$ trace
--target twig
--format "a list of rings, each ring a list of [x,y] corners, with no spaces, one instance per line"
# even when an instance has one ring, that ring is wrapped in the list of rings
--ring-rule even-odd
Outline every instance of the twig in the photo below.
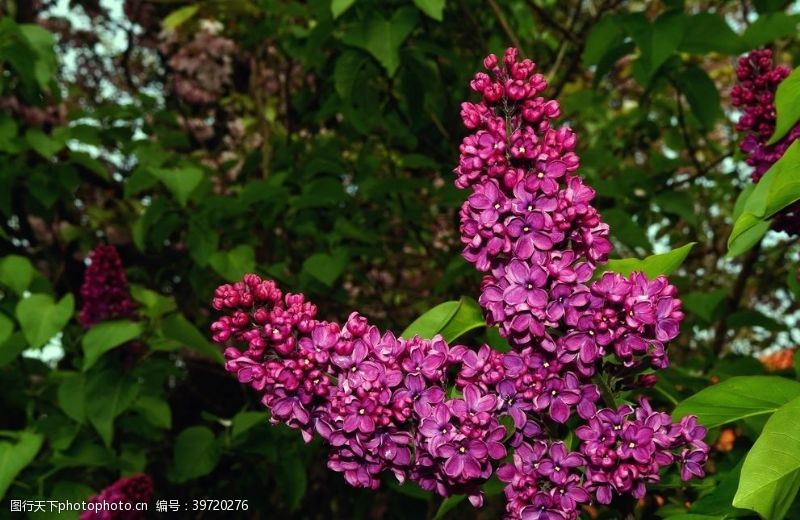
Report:
[[[760,254],[761,246],[761,242],[758,242],[747,254],[743,262],[741,270],[737,278],[732,292],[726,303],[725,310],[716,327],[714,341],[712,345],[712,352],[718,356],[722,351],[725,345],[727,334],[727,323],[728,317],[739,309],[740,303],[749,278],[753,274],[756,263]]]
[[[516,48],[522,50],[522,46],[520,40],[513,30],[504,14],[495,0],[487,0],[498,21],[509,39]]]

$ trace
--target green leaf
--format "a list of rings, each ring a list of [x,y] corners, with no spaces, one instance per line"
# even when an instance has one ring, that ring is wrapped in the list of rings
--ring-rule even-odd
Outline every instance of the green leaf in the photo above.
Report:
[[[618,45],[620,41],[624,38],[625,32],[618,16],[606,14],[592,28],[587,38],[587,41],[582,56],[583,66],[588,67],[598,64],[605,55]]]
[[[626,17],[624,24],[640,51],[639,63],[644,73],[645,83],[649,83],[654,74],[677,49],[682,40],[688,24],[686,15],[677,11],[668,11],[661,15],[651,24],[647,20],[642,14],[638,13]]]
[[[48,135],[36,128],[29,128],[25,134],[25,139],[31,148],[44,158],[49,159],[59,152],[64,147],[65,143]]]
[[[728,251],[725,257],[730,258],[743,254],[748,251],[759,242],[770,228],[772,224],[771,220],[764,220],[749,213],[743,213],[736,221],[730,235],[728,242]]]
[[[21,35],[26,42],[29,48],[33,51],[35,58],[33,65],[33,73],[40,88],[44,90],[48,90],[48,85],[57,71],[58,65],[54,50],[55,41],[52,34],[41,26],[37,24],[20,24],[18,27]]]
[[[603,212],[606,221],[614,232],[614,237],[630,247],[637,247],[642,249],[647,253],[653,248],[646,233],[639,224],[634,221],[632,216],[625,211],[619,208],[612,208]]]
[[[727,297],[728,293],[728,289],[717,289],[707,293],[693,292],[685,294],[682,298],[684,308],[703,319],[705,322],[710,323],[715,320],[715,314],[720,305]]]
[[[181,206],[185,207],[192,193],[198,186],[203,178],[204,174],[201,169],[194,167],[185,167],[172,169],[156,168],[150,168],[149,173],[162,182],[172,193],[178,201]]]
[[[4,441],[0,443],[0,500],[4,497],[9,487],[20,472],[31,463],[41,448],[44,439],[42,435],[29,431],[21,431],[16,433],[17,443],[12,443]]]
[[[219,457],[219,446],[212,431],[206,427],[200,426],[193,426],[182,431],[175,440],[173,456],[173,471],[172,478],[176,483],[180,483],[209,474],[216,467]]]
[[[751,309],[744,309],[730,314],[726,321],[728,328],[732,329],[756,327],[760,327],[773,332],[783,331],[787,329],[786,324],[781,323],[757,310]]]
[[[140,389],[140,384],[127,375],[121,374],[113,370],[103,370],[105,371],[90,374],[87,383],[86,395],[92,398],[87,400],[86,414],[90,422],[94,427],[107,447],[111,446],[114,434],[114,420],[122,413],[127,410],[134,401]]]
[[[443,328],[439,332],[449,344],[469,331],[479,328],[486,327],[483,311],[478,302],[471,298],[463,297],[459,301],[459,306],[454,314]]]
[[[391,78],[399,66],[399,49],[402,44],[411,33],[417,24],[417,11],[409,6],[396,10],[391,18],[387,20],[376,11],[372,11],[369,17],[346,33],[343,38],[344,42],[350,45],[362,48],[374,56],[379,63],[384,67]]]
[[[59,385],[57,392],[57,399],[60,407],[66,415],[78,423],[83,424],[86,419],[86,396],[87,380],[85,375],[80,373],[75,372],[67,376]]]
[[[190,255],[196,264],[201,267],[208,265],[210,257],[218,250],[219,242],[219,233],[208,228],[193,221],[190,221],[187,236],[187,245]]]
[[[779,83],[775,97],[775,104],[777,112],[777,117],[775,131],[767,144],[773,144],[786,135],[796,124],[800,119],[800,85],[800,67],[794,69],[790,75]]]
[[[796,421],[800,414],[800,396],[779,408],[767,422],[761,434],[746,457],[743,465],[738,489],[733,501],[733,506],[755,511],[768,520],[782,520],[795,498],[800,487],[800,430]]]
[[[149,318],[154,319],[162,316],[177,309],[174,298],[165,296],[139,285],[130,285],[131,294],[134,300],[140,304],[138,311],[145,316]]]
[[[368,57],[359,51],[347,50],[337,59],[334,71],[334,87],[341,100],[350,101],[355,83],[359,73],[368,61]]]
[[[443,21],[443,13],[445,6],[445,0],[414,0],[415,5],[424,13],[433,19],[440,22]]]
[[[268,416],[264,412],[244,411],[238,413],[233,417],[231,427],[231,437],[235,438],[242,435],[249,430],[259,424],[267,424],[268,420]]]
[[[797,32],[797,27],[800,16],[796,15],[788,15],[784,13],[770,13],[758,17],[746,30],[743,37],[747,48],[756,48],[779,39],[789,36],[796,36]]]
[[[418,318],[403,331],[400,337],[409,338],[416,335],[429,340],[439,333],[446,341],[451,342],[470,330],[486,326],[480,306],[470,298],[463,297],[458,301],[451,301],[440,304],[426,312]]]
[[[688,66],[677,78],[677,83],[689,103],[692,113],[706,130],[713,128],[716,121],[722,114],[719,94],[714,83],[704,70],[696,66]]]
[[[6,339],[4,343],[0,344],[0,367],[5,366],[13,361],[24,351],[28,348],[28,344],[21,330],[12,333],[10,337]]]
[[[14,324],[12,320],[11,320],[3,314],[0,314],[0,347],[8,340],[12,333],[14,328]]]
[[[780,407],[800,395],[800,382],[776,376],[741,376],[728,379],[720,383],[704,389],[680,403],[673,412],[673,418],[678,419],[688,415],[696,415],[700,423],[708,427],[713,427],[747,418],[772,414]]]
[[[10,255],[0,259],[0,283],[12,289],[16,294],[21,295],[27,290],[34,277],[35,271],[34,267],[27,258],[17,255]]]
[[[642,272],[651,279],[659,275],[668,275],[674,272],[683,262],[696,242],[692,242],[663,254],[652,255],[642,259],[629,258],[629,259],[611,259],[603,268],[606,271],[616,272],[626,276],[630,275],[633,272]]]
[[[443,518],[448,513],[455,508],[460,504],[466,499],[466,495],[452,495],[454,496],[447,497],[443,499],[434,517],[434,520],[439,520]]]
[[[333,18],[336,19],[349,9],[355,2],[355,0],[331,0],[331,4],[330,7]]]
[[[339,248],[331,254],[319,253],[312,255],[304,261],[302,270],[328,286],[331,287],[344,270],[349,260],[349,251],[343,248]]]
[[[181,313],[175,313],[165,318],[161,324],[161,331],[166,338],[176,341],[220,363],[224,363],[224,358],[217,348],[207,340],[205,336],[190,322]]]
[[[138,337],[144,332],[144,324],[127,320],[116,320],[98,323],[91,328],[82,339],[82,343],[84,354],[83,370],[86,371],[94,365],[103,354],[114,348]]]
[[[688,17],[686,30],[677,50],[694,54],[705,54],[711,52],[719,52],[725,54],[738,54],[745,50],[740,36],[735,33],[720,14],[706,13],[698,13]]]
[[[290,510],[294,511],[298,509],[301,504],[306,493],[307,485],[307,470],[305,465],[301,459],[295,455],[284,456],[284,463],[278,465],[274,474],[280,488],[284,491],[288,505]]]
[[[140,395],[133,405],[133,409],[138,412],[151,424],[156,427],[166,429],[170,429],[172,424],[172,419],[171,410],[168,402],[161,398],[150,395]]]
[[[35,294],[19,301],[16,307],[16,316],[30,348],[38,348],[44,345],[63,329],[72,316],[74,309],[74,297],[69,293],[56,304],[51,296],[42,294]]]
[[[162,26],[169,30],[174,30],[196,15],[199,9],[199,4],[192,4],[177,9],[171,12],[162,20]]]
[[[718,515],[713,518],[724,518],[733,513],[738,511],[731,505],[737,489],[739,482],[742,465],[742,461],[732,469],[722,475],[717,484],[710,493],[703,496],[693,503],[690,508],[691,513],[699,515]]]
[[[252,246],[248,245],[240,245],[229,251],[218,251],[209,257],[209,263],[214,271],[229,281],[239,281],[245,274],[252,273],[255,268],[255,253]]]
[[[734,221],[743,213],[745,204],[746,204],[747,200],[754,190],[755,190],[756,184],[748,184],[739,194],[737,197],[732,214],[732,217]]]

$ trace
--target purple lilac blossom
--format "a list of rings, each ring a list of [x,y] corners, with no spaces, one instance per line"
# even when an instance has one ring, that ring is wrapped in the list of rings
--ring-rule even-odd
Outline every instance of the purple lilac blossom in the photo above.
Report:
[[[628,276],[608,272],[591,281],[610,251],[609,230],[591,204],[595,192],[577,176],[576,135],[569,129],[551,125],[560,114],[558,102],[540,96],[547,83],[530,60],[518,60],[516,49],[509,49],[501,60],[491,54],[484,62],[489,73],[477,73],[470,85],[483,100],[462,105],[463,124],[473,132],[462,143],[455,185],[471,192],[461,210],[462,254],[484,274],[480,299],[489,325],[497,325],[513,349],[503,354],[485,344],[474,350],[441,339],[401,338],[380,331],[354,312],[344,326],[316,319],[317,308],[300,294],[283,294],[272,281],[247,274],[241,282],[217,288],[211,305],[224,315],[211,326],[215,342],[240,345],[225,348],[226,369],[260,393],[273,421],[298,429],[306,441],[319,434],[330,446],[328,466],[353,486],[378,488],[383,470],[443,496],[465,493],[474,506],[483,504],[482,484],[495,473],[506,484],[507,518],[577,519],[583,503],[607,503],[616,495],[643,496],[646,484],[659,481],[659,469],[678,462],[682,478],[702,477],[709,447],[702,441],[706,431],[689,416],[676,424],[642,398],[637,406],[601,405],[600,378],[614,391],[630,379],[630,388],[655,384],[655,375],[646,371],[667,367],[666,343],[677,336],[683,315],[675,287],[663,275],[651,280],[639,272]],[[551,434],[568,422],[578,441],[572,450]],[[499,463],[511,452],[512,462]]]

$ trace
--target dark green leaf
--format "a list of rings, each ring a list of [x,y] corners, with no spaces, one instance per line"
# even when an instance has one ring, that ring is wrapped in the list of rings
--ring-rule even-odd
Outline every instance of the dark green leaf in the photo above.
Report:
[[[129,408],[135,399],[140,389],[140,384],[130,377],[111,370],[106,370],[96,373],[90,374],[88,379],[86,395],[92,398],[87,400],[86,410],[88,419],[100,436],[106,446],[111,446],[114,434],[114,420],[122,413]]]
[[[797,33],[798,20],[800,20],[800,15],[788,15],[784,13],[773,13],[764,15],[758,17],[755,22],[748,26],[743,36],[747,48],[757,48],[774,41],[789,36],[795,36]]]
[[[198,187],[204,176],[202,169],[194,167],[185,167],[173,169],[153,168],[149,170],[150,174],[162,182],[173,194],[181,206],[185,206],[194,190]]]
[[[718,52],[726,54],[737,54],[744,51],[741,37],[735,33],[721,15],[712,13],[701,13],[688,16],[687,27],[679,46],[680,51],[696,54],[705,54],[711,52]]]
[[[610,51],[619,44],[620,40],[624,37],[625,32],[621,23],[617,15],[610,14],[606,14],[597,23],[593,25],[588,37],[582,56],[583,66],[588,67],[598,64],[603,57]]]
[[[212,431],[204,426],[193,426],[182,431],[175,440],[173,458],[173,471],[172,478],[175,482],[180,483],[209,474],[216,467],[219,457],[219,446]]]
[[[330,8],[332,14],[334,18],[338,18],[340,16],[352,6],[355,2],[355,0],[331,0]]]
[[[331,254],[321,253],[314,254],[305,260],[303,264],[303,271],[307,273],[328,286],[331,287],[343,272],[349,260],[349,251],[343,248],[339,248]]]
[[[132,408],[143,416],[152,425],[159,428],[170,429],[172,424],[172,416],[170,407],[167,401],[158,397],[150,395],[141,395],[135,402]]]
[[[251,245],[240,245],[229,251],[218,251],[209,257],[209,262],[212,268],[221,276],[229,281],[238,281],[246,274],[254,272],[255,266],[255,253]]]
[[[224,359],[218,348],[211,344],[199,330],[180,313],[176,313],[167,317],[162,321],[161,328],[164,337],[173,340],[202,354],[220,363],[224,362]]]
[[[344,35],[344,40],[347,44],[362,48],[374,56],[385,69],[390,77],[394,75],[399,65],[399,48],[413,30],[417,23],[417,12],[414,8],[404,7],[394,12],[391,18],[387,20],[378,12],[373,10],[368,17],[359,25],[354,27]]]
[[[134,339],[140,336],[144,330],[143,324],[138,322],[133,322],[129,320],[118,320],[98,323],[91,328],[82,339],[82,343],[84,354],[83,370],[85,371],[92,367],[100,358],[104,353],[116,347]]]
[[[677,79],[679,87],[688,101],[692,112],[704,128],[708,130],[712,128],[717,120],[722,114],[719,94],[714,83],[705,71],[695,66],[690,66],[681,72]]]
[[[722,302],[724,302],[728,294],[727,289],[717,289],[708,293],[692,292],[687,294],[682,297],[685,309],[698,316],[708,323],[714,321],[716,312]]]

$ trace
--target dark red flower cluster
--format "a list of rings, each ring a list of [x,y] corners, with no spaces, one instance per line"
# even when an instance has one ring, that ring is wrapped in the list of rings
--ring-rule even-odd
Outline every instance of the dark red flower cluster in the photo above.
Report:
[[[754,168],[751,177],[757,183],[770,167],[781,158],[792,143],[800,137],[800,123],[796,124],[788,133],[777,142],[771,145],[767,144],[775,129],[776,117],[775,94],[779,85],[791,72],[788,67],[774,65],[772,51],[768,49],[755,50],[740,58],[736,70],[738,82],[731,90],[732,105],[741,109],[743,113],[737,122],[736,129],[744,134],[740,147],[745,154],[747,163]],[[800,203],[795,203],[776,216],[773,225],[774,229],[796,235],[800,234]]]
[[[89,265],[86,270],[80,292],[83,302],[78,321],[87,329],[100,322],[115,319],[133,318],[135,311],[134,303],[131,297],[127,279],[118,253],[115,247],[111,245],[99,245],[89,255]]]
[[[145,474],[139,474],[118,480],[87,501],[87,508],[80,516],[80,520],[135,520],[146,517],[144,511],[137,510],[136,505],[149,502],[153,494],[153,484],[151,478]]]

